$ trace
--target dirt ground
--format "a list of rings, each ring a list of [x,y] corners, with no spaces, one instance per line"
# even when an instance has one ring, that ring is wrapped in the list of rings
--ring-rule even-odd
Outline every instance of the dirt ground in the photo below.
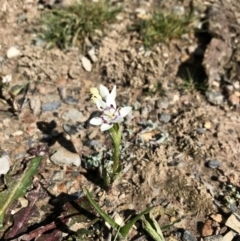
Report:
[[[29,101],[24,105],[20,104],[23,96],[19,96],[19,111],[13,113],[5,103],[0,103],[0,140],[2,153],[8,153],[12,165],[21,161],[28,155],[26,150],[39,145],[47,145],[50,153],[44,157],[37,178],[48,193],[42,206],[47,205],[48,201],[62,193],[71,194],[81,191],[82,186],[87,186],[96,196],[96,201],[108,212],[117,213],[126,218],[132,213],[141,212],[151,205],[156,206],[156,217],[161,227],[178,219],[182,220],[163,232],[169,240],[200,240],[204,224],[211,214],[221,213],[225,218],[231,213],[238,213],[238,200],[229,208],[225,199],[225,195],[230,195],[227,188],[229,183],[238,189],[240,184],[240,163],[240,126],[239,103],[240,91],[239,62],[240,6],[236,0],[220,1],[192,1],[198,10],[197,14],[209,20],[204,32],[187,34],[166,44],[159,43],[150,50],[144,50],[136,33],[126,31],[138,9],[144,9],[148,12],[157,7],[169,11],[175,7],[183,6],[186,12],[189,7],[190,1],[167,1],[163,3],[157,0],[143,1],[125,1],[124,10],[121,14],[118,21],[109,27],[101,42],[96,48],[97,62],[92,64],[92,71],[85,71],[81,62],[81,54],[76,47],[65,51],[55,48],[47,49],[36,40],[36,23],[43,9],[36,0],[0,0],[0,71],[3,75],[12,74],[13,78],[11,85],[16,86],[29,81],[29,89],[23,98]],[[111,88],[117,84],[117,103],[121,106],[129,105],[133,107],[133,111],[124,124],[124,134],[122,160],[126,173],[116,181],[109,193],[103,190],[96,171],[87,168],[87,160],[89,156],[102,152],[106,154],[111,146],[109,136],[100,132],[99,128],[89,124],[89,119],[96,109],[89,99],[89,87],[98,87],[99,83]],[[62,148],[81,156],[81,166],[53,164],[51,160],[51,154]],[[128,240],[152,240],[145,234],[133,230]],[[7,51],[14,46],[21,52],[17,57],[7,58]],[[33,223],[42,221],[45,215],[42,211],[29,225],[33,231]],[[192,235],[189,239],[185,239],[181,236],[187,229]],[[196,86],[208,84],[208,90],[199,91]],[[195,87],[188,79],[188,70],[192,74]],[[223,223],[217,223],[220,229],[227,228]],[[216,234],[214,230],[210,236]]]

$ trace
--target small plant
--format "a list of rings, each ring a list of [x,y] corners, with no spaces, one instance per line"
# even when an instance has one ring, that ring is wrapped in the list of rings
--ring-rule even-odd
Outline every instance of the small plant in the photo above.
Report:
[[[189,32],[193,30],[196,17],[194,16],[192,11],[188,14],[178,15],[174,13],[164,15],[161,11],[156,11],[146,18],[138,20],[132,27],[131,30],[138,31],[145,46],[147,47],[151,47],[155,44],[161,42],[167,43],[170,39],[178,38],[182,35]]]
[[[83,188],[84,193],[87,197],[89,201],[94,208],[97,212],[104,220],[106,222],[116,231],[116,235],[120,238],[126,239],[131,229],[135,223],[139,220],[144,217],[144,215],[150,212],[153,208],[154,207],[150,207],[148,208],[144,211],[137,215],[126,223],[125,225],[121,226],[114,221],[108,214],[103,211],[100,207],[93,199],[90,193],[87,189],[88,188]],[[153,229],[147,221],[145,222],[151,233],[155,232],[153,230]],[[163,236],[161,236],[163,239],[154,239],[157,241],[164,241],[164,239]],[[161,228],[157,229],[160,230],[160,229]]]
[[[17,112],[21,112],[22,108],[24,107],[28,100],[25,97],[27,93],[28,89],[28,86],[29,82],[27,82],[21,85],[11,86],[10,85],[11,80],[12,82],[12,77],[11,75],[7,75],[5,76],[0,76],[0,101],[5,104],[10,106],[12,111],[15,113]],[[24,95],[21,101],[16,97],[22,93],[23,91],[24,93]]]
[[[100,170],[102,170],[102,176],[104,180],[105,186],[108,187],[116,178],[121,171],[122,168],[119,162],[120,154],[120,148],[122,132],[120,124],[124,120],[123,118],[131,112],[132,108],[128,106],[120,108],[121,107],[117,108],[115,100],[116,96],[116,86],[114,86],[111,92],[104,86],[100,85],[99,91],[97,88],[90,88],[92,102],[93,101],[97,106],[97,107],[101,112],[101,117],[95,117],[90,120],[90,124],[95,125],[100,125],[101,132],[108,131],[112,140],[114,148],[113,156],[112,161],[105,163],[103,162],[102,166]]]
[[[78,47],[85,48],[84,42],[86,38],[92,39],[97,36],[97,31],[103,31],[103,30],[107,23],[110,23],[114,21],[117,14],[121,11],[121,7],[114,7],[111,5],[109,0],[102,0],[95,2],[83,0],[82,3],[74,4],[62,9],[53,9],[46,12],[42,15],[43,31],[42,38],[53,45],[55,45],[62,49],[70,46],[74,46]]]
[[[183,82],[184,82],[181,87],[182,89],[187,91],[192,92],[195,90],[197,90],[203,92],[207,90],[208,89],[207,82],[208,81],[201,81],[201,79],[199,79],[199,76],[195,76],[194,72],[192,75],[189,69],[187,69],[187,73],[185,78],[183,78]]]

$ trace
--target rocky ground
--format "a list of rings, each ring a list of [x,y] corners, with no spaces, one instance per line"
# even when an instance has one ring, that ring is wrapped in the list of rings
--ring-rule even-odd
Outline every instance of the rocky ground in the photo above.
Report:
[[[197,10],[195,14],[204,20],[198,31],[185,34],[179,39],[175,39],[166,44],[160,43],[149,49],[144,48],[136,32],[130,32],[126,29],[140,13],[144,15],[157,7],[161,7],[165,11],[180,9],[187,11],[191,2],[187,1],[173,1],[169,3],[158,1],[124,1],[124,11],[119,14],[117,22],[109,26],[106,33],[98,46],[89,46],[89,54],[81,53],[78,48],[71,48],[64,51],[57,48],[48,49],[43,41],[36,36],[36,24],[47,3],[41,4],[34,0],[1,0],[0,5],[0,71],[3,76],[10,74],[14,77],[10,86],[15,89],[27,82],[28,86],[13,102],[0,101],[0,139],[2,155],[9,156],[11,165],[21,169],[20,163],[29,155],[28,150],[32,148],[47,147],[44,151],[45,155],[36,178],[46,192],[42,202],[38,204],[39,214],[29,222],[28,232],[34,230],[34,224],[42,222],[46,215],[43,207],[50,205],[51,200],[63,193],[68,194],[81,193],[82,187],[86,186],[95,194],[97,202],[109,213],[116,213],[125,218],[131,213],[141,212],[151,205],[155,206],[157,220],[161,226],[180,220],[164,231],[167,240],[205,240],[228,241],[240,239],[238,191],[239,186],[240,128],[239,102],[240,92],[239,65],[240,6],[235,0],[221,1],[192,1]],[[102,84],[110,88],[117,84],[117,103],[122,106],[129,105],[133,107],[133,111],[124,124],[124,135],[122,157],[125,170],[124,175],[116,181],[109,192],[104,191],[96,170],[88,168],[89,159],[100,153],[106,154],[111,148],[110,138],[96,127],[89,124],[89,118],[96,114],[96,107],[90,102],[89,89]],[[150,240],[146,233],[134,229],[128,240]],[[76,223],[69,228],[76,231],[82,224]],[[92,240],[108,240],[96,234]],[[63,1],[58,7],[65,7],[69,1]],[[64,240],[62,234],[54,240]],[[55,5],[52,0],[48,5]]]

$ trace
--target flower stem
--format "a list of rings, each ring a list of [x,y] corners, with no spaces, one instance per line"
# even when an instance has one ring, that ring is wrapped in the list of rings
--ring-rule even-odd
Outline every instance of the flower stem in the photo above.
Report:
[[[110,130],[109,130],[113,143],[114,147],[113,164],[113,178],[118,171],[119,169],[119,160],[120,152],[121,134],[121,129],[119,124],[117,123],[116,122]]]

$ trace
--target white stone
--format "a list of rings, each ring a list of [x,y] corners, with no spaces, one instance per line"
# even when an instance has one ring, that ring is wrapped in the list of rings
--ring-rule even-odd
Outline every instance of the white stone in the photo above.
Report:
[[[92,61],[93,63],[94,61],[94,63],[98,61],[98,59],[95,53],[95,48],[91,48],[88,52],[88,54],[90,58]]]
[[[0,175],[8,173],[8,172],[10,168],[9,157],[8,155],[5,155],[1,157],[0,160]]]
[[[92,65],[90,60],[84,56],[81,58],[82,65],[85,71],[86,70],[87,72],[91,72],[92,68]]]
[[[21,55],[21,52],[17,47],[13,46],[11,47],[7,50],[7,58],[9,58],[9,59],[17,57]]]
[[[56,152],[52,155],[51,155],[50,159],[54,164],[59,165],[66,165],[64,164],[71,165],[80,166],[81,162],[81,160],[79,154],[75,153],[69,151],[63,147],[59,147]]]

